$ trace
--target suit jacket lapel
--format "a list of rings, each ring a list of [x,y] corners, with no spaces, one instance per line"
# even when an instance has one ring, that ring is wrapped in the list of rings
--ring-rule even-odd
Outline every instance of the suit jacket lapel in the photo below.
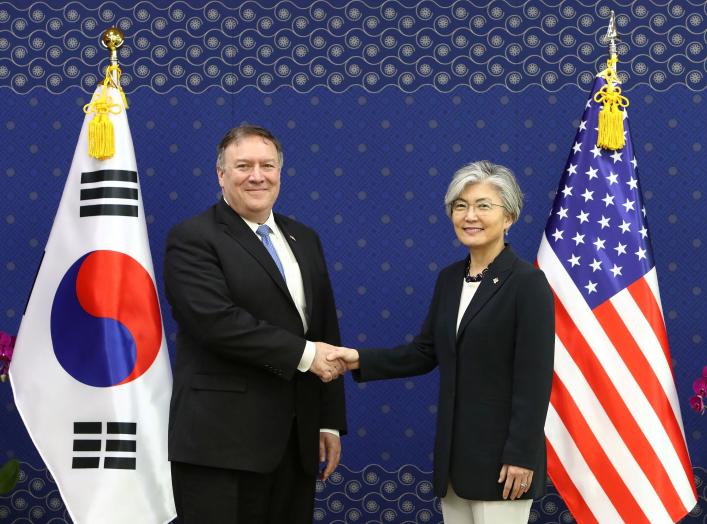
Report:
[[[299,266],[304,288],[306,307],[306,313],[309,318],[312,310],[312,297],[313,293],[312,282],[312,271],[310,270],[312,262],[311,256],[302,244],[295,237],[288,228],[288,224],[283,219],[281,215],[275,214],[275,220],[278,226],[281,230],[295,257]]]
[[[471,320],[479,313],[488,302],[503,286],[512,271],[512,267],[517,257],[510,247],[507,244],[504,249],[489,266],[487,271],[462,318],[457,335],[457,340]]]
[[[450,277],[444,284],[445,288],[440,292],[443,298],[442,313],[446,323],[445,331],[448,337],[449,347],[455,350],[456,346],[456,321],[458,317],[462,287],[462,279],[466,262],[462,261],[455,264],[455,269],[450,272]]]
[[[290,301],[294,305],[288,289],[284,280],[272,257],[265,247],[253,232],[237,213],[230,208],[222,199],[216,207],[218,220],[224,227],[225,231],[239,243],[263,268],[271,277],[275,283],[282,291]]]

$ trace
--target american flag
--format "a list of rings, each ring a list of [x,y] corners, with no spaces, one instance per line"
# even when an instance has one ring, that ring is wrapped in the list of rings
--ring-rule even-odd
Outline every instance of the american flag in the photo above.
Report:
[[[593,96],[606,82],[598,76],[589,98],[546,226],[537,257],[538,266],[544,271],[554,291],[556,312],[555,358],[552,395],[545,428],[548,447],[548,473],[577,522],[649,523],[677,522],[697,504],[692,469],[684,436],[679,402],[676,392],[653,255],[626,111],[624,115],[625,148],[612,152],[596,147],[599,106]]]

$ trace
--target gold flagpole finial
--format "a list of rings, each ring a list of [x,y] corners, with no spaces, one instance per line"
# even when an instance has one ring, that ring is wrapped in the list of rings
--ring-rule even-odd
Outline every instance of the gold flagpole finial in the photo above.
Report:
[[[128,107],[120,82],[121,71],[118,62],[117,50],[124,42],[124,35],[122,31],[114,26],[104,32],[101,37],[101,45],[109,51],[109,64],[106,69],[105,76],[101,90],[95,93],[90,103],[84,106],[84,113],[95,113],[94,117],[89,124],[89,134],[88,138],[89,156],[102,160],[112,157],[115,152],[115,141],[113,125],[110,119],[109,114],[118,114],[123,109]],[[123,107],[118,103],[114,103],[108,91],[111,87],[116,89],[121,95],[123,102]]]
[[[597,146],[610,150],[617,150],[623,148],[625,144],[623,118],[625,113],[621,110],[629,105],[628,99],[621,94],[616,65],[618,61],[617,41],[620,40],[618,33],[615,14],[613,9],[610,13],[609,23],[605,37],[607,41],[609,50],[609,57],[606,68],[600,75],[606,80],[606,84],[595,94],[594,101],[604,103],[599,116]]]
[[[104,32],[101,38],[101,45],[110,51],[109,52],[110,65],[118,65],[117,50],[124,44],[124,33],[116,27],[111,27]]]

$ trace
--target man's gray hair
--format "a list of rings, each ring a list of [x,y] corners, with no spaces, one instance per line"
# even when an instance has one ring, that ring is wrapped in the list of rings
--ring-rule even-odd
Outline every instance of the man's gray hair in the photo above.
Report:
[[[482,160],[467,164],[455,172],[449,186],[444,200],[446,213],[451,217],[452,203],[459,198],[467,186],[472,184],[486,182],[494,186],[499,192],[502,204],[514,223],[518,220],[523,206],[523,195],[512,171],[504,166],[494,164],[486,160]]]
[[[277,138],[267,129],[261,126],[246,124],[230,129],[221,140],[217,148],[217,159],[216,164],[217,168],[223,170],[225,166],[224,163],[224,153],[226,148],[232,143],[236,143],[243,138],[251,136],[258,136],[273,143],[276,149],[278,156],[279,167],[282,168],[283,164],[283,149],[281,144]]]

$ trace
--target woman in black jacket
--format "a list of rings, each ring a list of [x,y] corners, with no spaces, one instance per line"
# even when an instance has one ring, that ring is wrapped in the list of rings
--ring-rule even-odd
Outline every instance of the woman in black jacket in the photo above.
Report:
[[[429,311],[420,333],[411,343],[391,349],[358,350],[342,348],[328,358],[344,360],[358,382],[424,374],[439,365],[440,375],[434,472],[435,494],[441,498],[445,523],[527,523],[532,499],[544,493],[546,470],[544,426],[551,391],[554,345],[554,308],[552,292],[543,272],[517,257],[503,237],[518,218],[522,207],[522,194],[511,170],[487,161],[479,161],[464,166],[455,173],[445,197],[445,206],[458,239],[468,250],[468,256],[442,270],[438,277]]]

